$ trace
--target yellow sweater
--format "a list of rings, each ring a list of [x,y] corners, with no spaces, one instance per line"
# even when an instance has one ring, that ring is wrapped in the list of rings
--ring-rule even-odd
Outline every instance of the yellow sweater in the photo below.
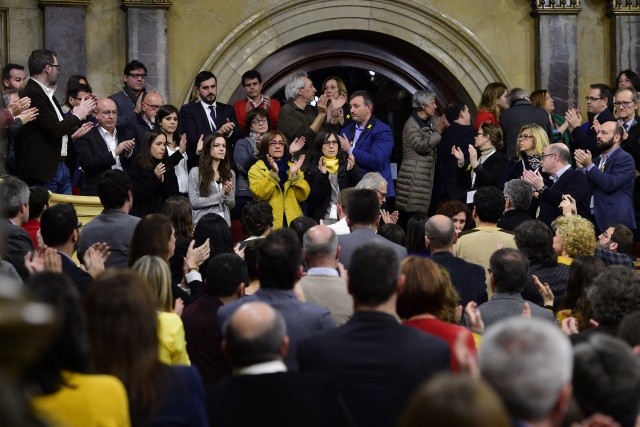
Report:
[[[250,189],[256,199],[268,201],[272,208],[274,220],[274,229],[278,229],[289,224],[283,224],[283,215],[286,214],[286,219],[288,223],[302,215],[300,204],[306,200],[310,192],[310,187],[308,183],[304,178],[304,173],[300,171],[293,177],[289,174],[289,178],[284,186],[284,194],[279,184],[280,179],[277,173],[268,169],[267,165],[262,160],[258,160],[250,169],[248,175],[249,177]],[[292,166],[291,161],[288,166]]]
[[[168,365],[191,365],[190,360],[186,350],[186,344],[184,328],[182,320],[177,314],[170,312],[158,312],[159,355],[160,361]]]
[[[63,386],[58,392],[32,399],[32,403],[35,413],[54,427],[130,427],[128,400],[124,385],[115,377],[108,375],[89,375],[77,373],[65,372],[64,376],[69,386]]]

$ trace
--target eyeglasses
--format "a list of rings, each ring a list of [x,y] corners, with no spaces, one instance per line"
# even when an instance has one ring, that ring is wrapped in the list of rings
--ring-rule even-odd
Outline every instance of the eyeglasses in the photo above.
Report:
[[[255,119],[251,121],[252,126],[253,125],[258,125],[265,124],[269,121],[266,118],[264,119]]]
[[[336,140],[333,140],[329,141],[324,141],[323,144],[324,146],[328,146],[339,145],[339,142]]]
[[[530,138],[534,138],[530,135],[526,134],[523,134],[518,137],[518,141],[525,140]]]
[[[384,193],[378,190],[374,190],[381,196],[382,199],[386,199],[387,193]]]
[[[625,107],[625,108],[634,103],[633,101],[617,101],[619,102],[614,102],[613,104],[616,108]]]
[[[585,100],[589,101],[593,101],[605,99],[606,98],[599,97],[585,96]]]
[[[485,136],[488,135],[482,132],[478,132],[477,134],[476,132],[476,136]]]
[[[146,80],[147,74],[134,73],[132,74],[127,74],[131,77],[135,79],[141,78]]]
[[[545,153],[541,154],[540,159],[543,160],[547,157],[552,156],[553,156],[558,153],[552,153],[544,154]]]
[[[157,110],[163,106],[161,105],[156,105],[148,104],[144,104],[154,110]]]
[[[271,140],[270,142],[269,140],[269,145],[274,146],[285,146],[285,142],[283,141]]]
[[[105,116],[117,115],[117,110],[104,110],[106,111],[102,111],[98,114]]]
[[[619,79],[617,82],[618,84],[623,83],[632,83],[631,80],[627,79]]]
[[[58,64],[47,64],[50,66],[56,68],[57,71],[61,70],[60,69],[60,65]]]

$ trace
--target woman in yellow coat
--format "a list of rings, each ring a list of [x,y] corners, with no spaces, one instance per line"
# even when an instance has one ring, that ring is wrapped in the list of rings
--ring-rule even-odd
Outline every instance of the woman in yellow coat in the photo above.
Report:
[[[250,189],[255,199],[268,201],[273,211],[274,229],[278,229],[289,224],[293,220],[303,214],[300,204],[306,200],[310,192],[309,183],[304,179],[304,174],[300,169],[306,156],[302,155],[294,162],[289,161],[289,145],[283,133],[278,131],[270,131],[264,135],[259,144],[259,159],[249,170],[249,177]],[[294,144],[297,152],[305,142],[296,140]]]

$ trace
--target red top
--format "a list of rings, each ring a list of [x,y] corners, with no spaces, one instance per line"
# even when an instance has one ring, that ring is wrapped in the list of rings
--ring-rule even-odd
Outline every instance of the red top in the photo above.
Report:
[[[33,243],[33,247],[36,248],[38,247],[37,240],[36,236],[38,231],[40,228],[40,222],[35,219],[29,219],[29,221],[25,224],[21,226],[23,229],[27,231],[31,238]]]
[[[248,105],[248,99],[246,98],[235,103],[234,107],[237,119],[241,129],[244,135],[245,129],[245,121],[248,111],[254,108],[252,103]],[[275,99],[271,98],[269,108],[267,111],[269,124],[269,129],[273,130],[277,129],[278,120],[278,116],[282,105]],[[264,108],[264,102],[257,106],[260,108]]]
[[[499,121],[495,118],[494,114],[490,112],[485,110],[480,110],[476,115],[474,125],[475,128],[478,129],[482,123],[490,123],[492,124],[499,125]]]
[[[467,345],[470,351],[475,355],[477,352],[472,333],[463,327],[445,322],[434,318],[420,318],[406,321],[405,320],[404,324],[443,339],[449,344],[451,357],[451,367],[453,372],[458,372],[458,364],[453,351],[455,342],[459,333],[465,331],[469,332],[467,341]]]

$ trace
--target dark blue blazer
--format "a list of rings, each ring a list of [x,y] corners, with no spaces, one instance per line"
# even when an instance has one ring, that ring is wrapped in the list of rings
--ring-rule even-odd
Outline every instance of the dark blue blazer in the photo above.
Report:
[[[571,147],[572,151],[578,148],[585,150],[589,150],[592,154],[594,156],[598,155],[600,151],[597,147],[596,138],[596,133],[594,128],[592,122],[588,122],[582,125],[577,127],[570,133],[571,141]],[[605,108],[597,117],[600,124],[611,121],[616,121],[615,117],[609,109]],[[584,130],[586,126],[588,130]]]
[[[79,291],[80,295],[84,295],[87,291],[89,286],[93,281],[93,277],[88,273],[84,270],[78,267],[73,260],[69,259],[65,254],[58,252],[61,258],[62,263],[62,270],[63,274],[67,275],[74,283]]]
[[[620,223],[635,231],[636,227],[634,212],[633,199],[635,176],[635,164],[632,156],[621,148],[617,148],[607,157],[603,172],[598,167],[601,155],[592,160],[594,165],[586,174],[592,186],[592,192],[594,199],[594,213],[599,230],[605,230],[613,223]]]
[[[18,273],[23,280],[27,278],[29,274],[25,266],[24,259],[26,253],[34,251],[33,242],[28,232],[7,219],[3,217],[0,221],[0,236],[2,236],[3,244],[0,244],[0,258],[11,263],[15,268]]]
[[[182,106],[179,113],[179,120],[181,132],[186,133],[187,137],[187,149],[189,156],[196,152],[197,143],[201,135],[205,136],[216,130],[212,130],[207,116],[200,102],[191,102]],[[217,101],[216,106],[216,118],[215,122],[217,129],[224,125],[228,119],[236,125],[228,141],[227,151],[231,157],[233,150],[233,146],[238,139],[242,138],[242,133],[239,126],[234,107]]]
[[[473,301],[480,305],[488,300],[485,279],[485,271],[482,266],[468,262],[460,258],[456,257],[451,252],[437,252],[430,255],[431,259],[438,264],[446,269],[449,273],[453,286],[458,293],[460,297],[458,304],[465,307],[468,302]]]
[[[555,219],[562,214],[559,205],[562,200],[562,195],[567,194],[571,195],[576,201],[578,215],[588,219],[589,215],[589,207],[591,192],[589,181],[583,172],[578,170],[570,169],[563,173],[555,183],[548,178],[545,179],[546,189],[538,199],[533,199],[539,208],[538,219],[548,225]]]
[[[363,174],[374,171],[379,173],[384,177],[388,184],[387,193],[387,197],[395,197],[395,190],[394,183],[392,178],[390,164],[394,141],[391,129],[388,125],[380,121],[372,115],[370,119],[361,133],[353,152],[357,164],[361,169]],[[354,140],[356,123],[354,122],[349,125],[340,131],[340,135],[346,135],[350,142]]]

